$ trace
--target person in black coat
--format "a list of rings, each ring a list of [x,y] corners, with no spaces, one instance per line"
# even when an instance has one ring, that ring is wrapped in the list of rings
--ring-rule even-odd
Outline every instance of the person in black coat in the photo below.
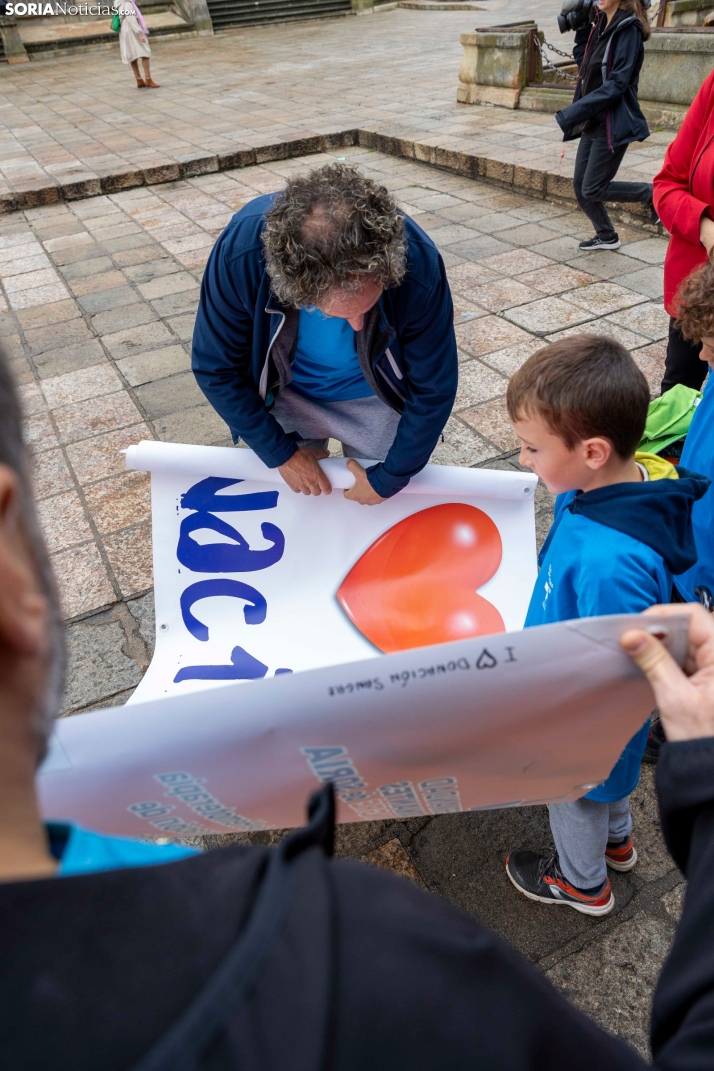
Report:
[[[594,226],[595,236],[580,243],[581,250],[618,249],[620,241],[603,202],[640,202],[649,205],[651,223],[658,222],[652,203],[652,183],[613,181],[630,142],[645,140],[649,135],[647,123],[638,103],[637,90],[640,72],[644,58],[644,44],[651,32],[642,0],[598,0],[593,23],[576,30],[574,53],[579,72],[573,103],[556,114],[556,119],[564,133],[564,141],[580,138],[573,177],[574,191],[579,204]]]
[[[556,991],[543,975],[473,918],[394,875],[353,862],[331,860],[335,802],[330,785],[314,798],[308,827],[287,837],[277,849],[235,846],[172,862],[58,877],[33,778],[58,705],[62,658],[50,575],[29,492],[27,457],[22,447],[17,399],[0,360],[0,949],[0,1067],[13,1071],[429,1071],[550,1071],[561,1066],[577,1071],[645,1071],[646,1063],[622,1041],[604,1032]],[[651,679],[667,736],[657,773],[663,829],[670,851],[690,882],[682,919],[656,994],[652,1034],[655,1065],[663,1071],[691,1071],[714,1067],[714,698],[714,623],[701,607],[691,607],[689,682],[653,636],[641,631],[625,634],[622,644]]]

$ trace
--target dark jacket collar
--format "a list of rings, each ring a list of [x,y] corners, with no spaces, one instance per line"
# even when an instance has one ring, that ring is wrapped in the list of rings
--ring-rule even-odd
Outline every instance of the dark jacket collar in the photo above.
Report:
[[[662,479],[638,483],[620,483],[579,494],[565,507],[575,514],[581,514],[596,522],[631,536],[651,548],[663,558],[667,567],[673,575],[679,575],[696,563],[697,555],[691,523],[692,506],[706,493],[711,480],[679,466],[679,479]]]

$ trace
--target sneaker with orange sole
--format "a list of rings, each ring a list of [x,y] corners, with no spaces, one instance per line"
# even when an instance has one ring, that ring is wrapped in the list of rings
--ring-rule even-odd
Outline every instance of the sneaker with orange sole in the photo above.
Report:
[[[571,885],[564,876],[560,868],[557,853],[547,856],[528,851],[517,851],[509,854],[506,860],[506,870],[509,878],[518,891],[530,899],[546,904],[556,904],[568,906],[579,912],[594,916],[606,915],[614,909],[615,901],[608,877],[596,892],[584,892]]]
[[[607,866],[616,871],[621,872],[625,872],[629,871],[636,865],[638,858],[637,852],[633,844],[632,838],[629,835],[624,841],[618,842],[608,842],[605,855]]]

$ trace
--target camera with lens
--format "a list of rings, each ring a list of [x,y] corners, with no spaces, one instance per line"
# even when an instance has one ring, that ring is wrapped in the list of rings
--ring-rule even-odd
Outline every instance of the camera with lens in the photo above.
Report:
[[[595,0],[564,0],[561,12],[557,17],[560,33],[577,30],[587,25],[592,21],[595,7]]]
[[[565,33],[569,31],[575,31],[590,24],[594,19],[597,9],[597,0],[564,0],[561,12],[557,17],[558,26],[561,33]],[[643,0],[643,6],[647,11],[651,6],[652,0]]]

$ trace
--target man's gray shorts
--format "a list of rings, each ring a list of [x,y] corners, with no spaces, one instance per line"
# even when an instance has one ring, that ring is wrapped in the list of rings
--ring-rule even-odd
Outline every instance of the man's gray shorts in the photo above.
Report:
[[[328,439],[332,438],[342,442],[344,456],[379,461],[384,461],[394,439],[400,416],[375,395],[347,401],[325,402],[307,398],[288,387],[282,390],[271,412],[286,433],[291,434],[301,447],[326,448]]]

